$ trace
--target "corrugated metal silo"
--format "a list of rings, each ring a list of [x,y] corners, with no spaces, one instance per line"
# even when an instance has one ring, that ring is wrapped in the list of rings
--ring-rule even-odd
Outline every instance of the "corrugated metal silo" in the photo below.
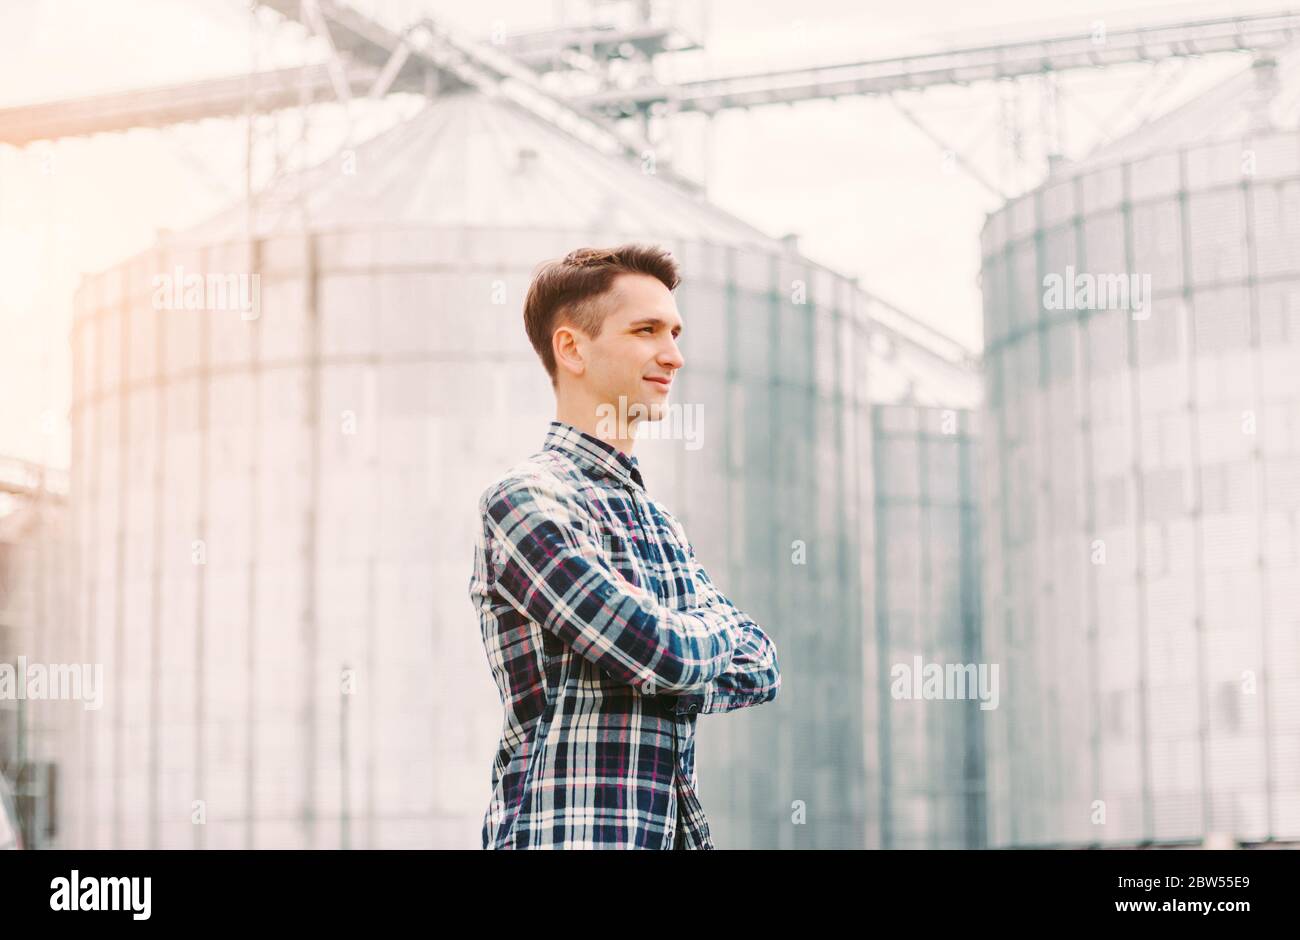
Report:
[[[878,671],[872,683],[879,700],[868,759],[879,768],[882,829],[878,848],[979,848],[985,843],[983,727],[989,713],[978,700],[978,672],[963,671],[961,676],[977,680],[952,691],[968,696],[960,700],[924,699],[921,686],[927,668],[975,668],[982,664],[976,453],[978,414],[970,410],[880,403],[873,408],[875,628],[867,643],[874,645]]]
[[[14,786],[25,828],[25,846],[44,849],[60,836],[62,821],[53,802],[59,790],[58,767],[61,743],[80,712],[95,707],[94,675],[60,658],[69,647],[66,487],[65,475],[21,461],[0,460],[0,663],[7,667],[4,694],[0,696],[0,772]]]
[[[851,283],[649,174],[602,156],[506,101],[456,93],[355,151],[355,173],[339,162],[320,167],[259,203],[249,243],[241,207],[83,284],[74,329],[73,478],[74,579],[84,655],[105,664],[106,707],[86,721],[72,760],[71,845],[94,847],[477,847],[501,716],[467,592],[476,496],[506,467],[540,447],[553,408],[549,384],[523,334],[519,309],[534,265],[578,246],[636,239],[665,243],[683,263],[684,369],[675,401],[702,406],[702,447],[648,440],[637,446],[648,487],[684,522],[713,578],[772,633],[782,656],[783,688],[779,702],[751,712],[703,718],[697,747],[701,797],[721,846],[854,847],[867,840],[861,697],[869,560],[860,542],[871,521],[865,298]],[[259,314],[157,302],[157,276],[252,273],[260,275]],[[807,825],[790,824],[795,800],[805,801]]]
[[[1237,82],[1237,99],[1183,112],[1011,203],[989,217],[982,235],[988,407],[982,473],[987,658],[1003,664],[1005,691],[989,734],[990,840],[996,846],[1197,841],[1212,833],[1229,833],[1241,841],[1300,838],[1300,279],[1300,138],[1295,130],[1254,129],[1241,115],[1260,114],[1256,76]],[[1149,275],[1150,306],[1120,296],[1120,287],[1141,291]]]

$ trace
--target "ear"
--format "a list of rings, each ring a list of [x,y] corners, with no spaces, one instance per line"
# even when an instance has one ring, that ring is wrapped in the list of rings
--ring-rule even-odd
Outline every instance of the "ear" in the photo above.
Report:
[[[553,353],[558,371],[565,371],[574,376],[581,376],[585,371],[585,357],[582,345],[583,338],[570,326],[561,326],[554,331],[552,338]]]

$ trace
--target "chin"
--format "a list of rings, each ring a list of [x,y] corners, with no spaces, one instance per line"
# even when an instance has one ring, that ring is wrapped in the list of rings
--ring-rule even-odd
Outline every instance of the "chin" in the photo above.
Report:
[[[668,413],[668,401],[661,401],[659,402],[646,403],[645,407],[646,421],[659,421],[666,417]]]
[[[655,413],[657,410],[653,403],[638,399],[636,400],[629,398],[628,402],[627,411],[629,419],[643,421],[656,420]]]

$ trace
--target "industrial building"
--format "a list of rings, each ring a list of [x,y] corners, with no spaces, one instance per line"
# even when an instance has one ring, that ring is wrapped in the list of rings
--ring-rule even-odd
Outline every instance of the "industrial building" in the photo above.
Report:
[[[975,697],[931,701],[914,694],[901,695],[895,671],[904,665],[910,685],[922,681],[912,664],[984,664],[981,646],[978,486],[978,411],[899,404],[873,405],[874,540],[872,544],[874,632],[868,634],[866,660],[875,666],[864,683],[878,697],[866,730],[874,745],[868,756],[868,776],[879,779],[879,848],[934,849],[986,847],[984,724],[1000,702],[986,698],[987,708]]]
[[[583,245],[656,241],[681,262],[684,368],[673,401],[695,411],[698,442],[649,437],[636,445],[647,488],[682,521],[713,580],[772,635],[781,655],[782,694],[766,707],[701,718],[696,746],[700,793],[716,843],[725,848],[953,848],[1286,842],[1300,838],[1300,400],[1300,145],[1293,108],[1300,79],[1289,44],[1300,17],[1258,17],[1113,32],[1104,50],[1081,36],[670,86],[654,84],[653,59],[688,42],[670,25],[544,31],[482,47],[423,20],[400,35],[343,2],[261,4],[328,42],[333,59],[293,69],[0,113],[0,143],[13,144],[302,106],[320,96],[424,94],[420,110],[339,158],[283,175],[223,212],[83,281],[73,323],[72,463],[57,571],[67,612],[25,607],[1,661],[39,634],[54,658],[102,663],[110,684],[102,711],[72,709],[23,738],[56,772],[44,842],[80,848],[477,848],[502,713],[467,594],[477,496],[500,472],[537,449],[553,412],[549,381],[522,331],[521,303],[534,266]],[[1053,158],[1048,179],[990,214],[981,241],[985,332],[984,369],[964,348],[799,250],[710,203],[698,187],[643,151],[652,127],[676,114],[976,82],[1198,54],[1256,52],[1257,68],[1078,164]],[[899,694],[894,671],[917,663],[999,668],[996,706]],[[551,79],[580,60],[601,92],[566,96]],[[608,82],[610,63],[641,72],[636,87]]]
[[[59,801],[60,797],[61,743],[67,740],[82,703],[40,698],[34,686],[30,697],[26,685],[27,664],[44,673],[75,645],[70,614],[67,557],[67,474],[23,460],[0,458],[0,668],[8,667],[4,695],[0,696],[0,772],[13,791],[24,846],[45,847],[60,837]]]
[[[79,845],[148,847],[471,846],[477,837],[500,712],[464,590],[477,494],[506,467],[536,449],[552,410],[548,382],[523,333],[518,313],[533,266],[579,245],[649,239],[673,249],[686,275],[677,300],[690,327],[680,398],[703,415],[701,448],[648,439],[639,454],[650,489],[683,520],[712,576],[773,634],[781,650],[785,692],[779,706],[705,722],[699,733],[701,796],[725,845],[862,847],[872,777],[863,773],[862,642],[875,621],[860,585],[869,584],[872,414],[868,398],[872,299],[851,282],[639,168],[611,160],[513,104],[468,92],[447,96],[357,151],[358,174],[318,173],[306,191],[307,230],[275,209],[257,212],[252,250],[260,277],[259,311],[155,307],[157,272],[218,273],[244,264],[243,209],[177,236],[114,269],[86,279],[78,299],[71,500],[76,528],[76,599],[90,649],[119,687],[103,714],[87,716],[68,787]],[[809,807],[806,830],[787,823],[793,800]],[[882,325],[875,341],[907,346]],[[791,561],[799,542],[809,561]]]
[[[1294,110],[1300,63],[1293,52],[1260,61],[1237,79],[1054,177],[990,216],[983,233],[987,397],[981,469],[985,654],[1016,676],[988,731],[990,840],[1003,846],[1296,841],[1300,836],[1300,367],[1300,146]],[[1073,285],[1057,298],[1051,290],[1064,277]]]

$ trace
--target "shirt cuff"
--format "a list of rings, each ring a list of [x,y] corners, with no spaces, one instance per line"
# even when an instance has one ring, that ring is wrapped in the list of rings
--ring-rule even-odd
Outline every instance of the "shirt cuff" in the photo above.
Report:
[[[673,711],[675,715],[682,716],[706,712],[712,695],[712,688],[711,684],[702,691],[675,696]]]

